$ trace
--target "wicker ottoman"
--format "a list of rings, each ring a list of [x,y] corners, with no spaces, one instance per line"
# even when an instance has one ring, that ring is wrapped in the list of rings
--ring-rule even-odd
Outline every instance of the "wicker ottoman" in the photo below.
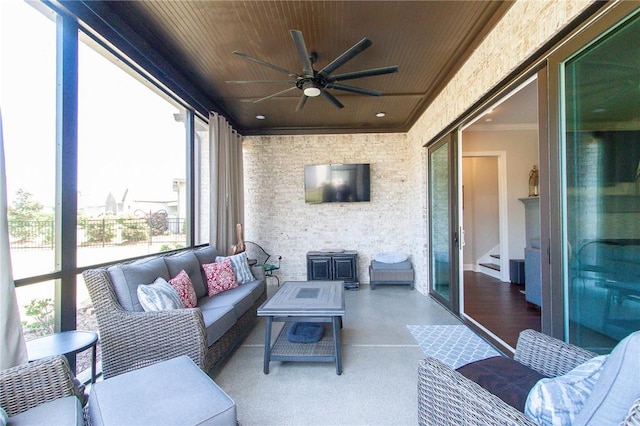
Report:
[[[214,425],[236,426],[236,404],[210,377],[197,367],[189,357],[182,356],[116,376],[94,384],[89,395],[89,415],[92,426],[107,425]]]
[[[375,290],[376,285],[382,284],[403,285],[409,285],[412,290],[414,289],[414,270],[410,261],[408,260],[396,263],[384,263],[376,260],[372,260],[369,266],[370,284],[371,290]]]

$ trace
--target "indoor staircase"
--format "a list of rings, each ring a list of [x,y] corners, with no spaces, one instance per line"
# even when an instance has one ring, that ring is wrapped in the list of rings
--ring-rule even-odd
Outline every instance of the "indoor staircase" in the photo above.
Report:
[[[500,264],[498,264],[491,262],[493,263],[479,263],[479,265],[496,271],[500,271],[501,269]],[[490,257],[494,259],[500,259],[500,255],[498,254],[491,254]]]

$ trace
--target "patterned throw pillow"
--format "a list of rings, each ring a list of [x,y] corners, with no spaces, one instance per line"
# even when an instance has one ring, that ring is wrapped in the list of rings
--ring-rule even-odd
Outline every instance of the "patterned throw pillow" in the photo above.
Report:
[[[230,259],[233,269],[235,273],[236,280],[239,284],[243,284],[255,280],[255,278],[251,272],[248,262],[246,252],[243,252],[236,255],[225,257],[220,256],[216,257],[216,262],[220,262],[224,259]]]
[[[158,311],[180,309],[184,307],[176,290],[164,279],[160,277],[155,280],[154,283],[147,285],[139,285],[137,289],[137,293],[140,303],[145,311]]]
[[[185,308],[192,308],[196,307],[197,303],[197,297],[192,283],[187,273],[182,269],[175,277],[169,280],[169,284],[175,289],[179,296],[181,301]]]
[[[581,364],[563,376],[541,379],[531,390],[527,399],[524,412],[526,416],[541,425],[567,426],[572,424],[576,416],[583,407],[600,375],[607,355],[602,355],[593,358]]]
[[[203,267],[207,280],[207,284],[209,297],[219,293],[239,286],[233,270],[231,261],[228,257],[223,260],[208,264],[204,264]]]

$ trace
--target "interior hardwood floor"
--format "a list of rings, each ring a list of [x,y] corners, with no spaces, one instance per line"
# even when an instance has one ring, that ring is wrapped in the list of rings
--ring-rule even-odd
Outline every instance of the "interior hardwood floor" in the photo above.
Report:
[[[529,304],[525,299],[525,295],[521,291],[526,287],[504,282],[481,273],[470,271],[464,271],[464,310],[467,315],[472,318],[513,348],[515,348],[520,331],[530,328],[539,331],[541,330],[541,318],[540,309]],[[497,346],[502,347],[499,342],[495,342]]]

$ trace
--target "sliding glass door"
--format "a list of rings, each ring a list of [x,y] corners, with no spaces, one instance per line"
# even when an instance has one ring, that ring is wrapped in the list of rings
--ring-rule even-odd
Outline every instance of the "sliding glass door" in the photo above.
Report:
[[[431,295],[456,314],[459,313],[458,292],[459,239],[457,205],[457,136],[452,132],[428,148],[429,216],[429,268],[430,272],[429,291]]]
[[[559,229],[562,240],[562,265],[564,288],[564,324],[565,336],[569,342],[605,354],[620,340],[640,327],[640,57],[637,52],[640,41],[640,12],[629,16],[614,28],[604,32],[558,65],[561,104],[560,119],[560,172],[562,181],[560,202],[561,220]]]

